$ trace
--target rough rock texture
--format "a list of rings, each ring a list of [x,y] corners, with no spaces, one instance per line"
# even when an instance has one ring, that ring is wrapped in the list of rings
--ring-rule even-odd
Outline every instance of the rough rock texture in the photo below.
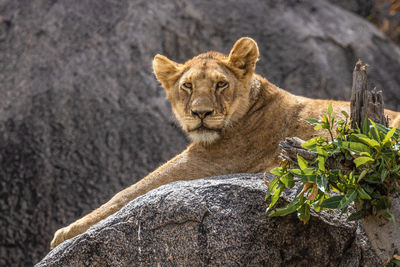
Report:
[[[338,6],[342,8],[357,14],[365,18],[371,14],[378,0],[329,0],[329,2]]]
[[[163,91],[157,84],[151,71],[151,59],[158,52],[178,61],[184,61],[200,52],[212,49],[227,53],[236,39],[242,36],[251,36],[258,42],[261,53],[257,71],[280,86],[296,93],[315,97],[348,98],[350,94],[352,68],[359,57],[371,66],[369,77],[385,92],[386,107],[398,108],[400,95],[400,51],[384,35],[368,22],[323,0],[248,1],[244,0],[214,1],[208,0],[174,1],[102,0],[71,1],[43,0],[39,1],[3,0],[0,4],[0,236],[0,266],[32,265],[46,254],[54,231],[78,218],[107,200],[120,189],[133,183],[184,147],[187,142],[174,123]]]
[[[42,258],[49,250],[49,243],[55,231],[102,204],[118,191],[143,177],[157,166],[182,150],[187,142],[183,134],[174,123],[163,93],[153,76],[151,68],[151,59],[157,50],[146,51],[144,36],[142,42],[134,36],[128,36],[137,29],[128,29],[135,20],[130,18],[122,22],[127,14],[127,1],[89,1],[64,2],[46,1],[5,1],[1,1],[0,10],[3,25],[8,25],[0,43],[0,247],[0,266],[31,266]]]
[[[400,46],[400,0],[378,0],[376,5],[370,17],[372,22],[379,28],[395,43]]]
[[[46,256],[37,266],[80,266],[84,265],[97,266],[150,266],[230,266],[379,266],[375,256],[369,249],[369,242],[356,224],[347,223],[345,217],[338,214],[314,214],[306,226],[295,215],[279,218],[269,218],[265,213],[266,204],[263,200],[266,192],[266,187],[260,174],[248,175],[244,174],[218,177],[193,181],[177,182],[156,189],[126,205],[120,212],[97,224],[81,235],[62,244]],[[286,193],[286,199],[295,190]]]
[[[392,225],[394,223],[387,218],[380,218],[376,216],[370,216],[362,220],[363,226],[368,237],[371,242],[371,246],[378,256],[384,261],[391,258],[395,250],[400,250],[400,233],[398,224],[400,216],[400,194],[398,194],[392,198],[391,208],[391,212],[396,220],[396,225]]]
[[[328,1],[336,5],[349,11],[353,12],[370,21],[388,36],[392,41],[398,45],[400,45],[400,0],[330,0]]]

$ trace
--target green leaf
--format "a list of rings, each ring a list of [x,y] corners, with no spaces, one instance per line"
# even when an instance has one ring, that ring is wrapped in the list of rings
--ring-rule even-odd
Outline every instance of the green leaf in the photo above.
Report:
[[[382,145],[385,145],[389,140],[390,142],[390,140],[394,134],[396,130],[396,128],[392,128],[385,136],[382,142]]]
[[[363,170],[359,176],[357,182],[358,183],[364,178],[368,171],[369,170]]]
[[[353,152],[360,153],[365,152],[369,154],[371,154],[371,149],[366,145],[362,143],[358,142],[353,142],[343,141],[342,143],[342,147],[347,149]]]
[[[328,196],[323,193],[319,193],[319,194],[316,199],[317,202],[315,202],[313,203],[313,207],[314,211],[319,212],[321,211],[321,207],[320,205],[324,200],[324,199]]]
[[[373,193],[374,191],[374,187],[369,186],[371,185],[366,184],[364,186],[363,184],[363,189],[369,194]]]
[[[332,102],[330,102],[328,108],[328,115],[331,119],[333,110],[332,106]]]
[[[313,138],[309,140],[302,144],[302,147],[306,149],[312,148],[314,146],[321,140],[321,137],[318,136],[318,137]]]
[[[272,195],[271,197],[271,201],[269,206],[268,209],[272,208],[278,200],[285,187],[284,184],[279,184],[278,188],[275,191]]]
[[[374,177],[368,176],[370,177],[365,177],[364,180],[365,181],[372,184],[377,184],[381,183],[380,180],[376,179],[376,177]]]
[[[301,119],[303,120],[310,124],[311,125],[313,125],[319,123],[319,120],[311,118],[305,118]]]
[[[318,125],[314,127],[314,131],[315,129],[316,131],[319,130],[324,129],[323,125],[322,124],[318,124]]]
[[[334,209],[338,208],[339,205],[341,201],[344,197],[345,196],[333,196],[323,201],[320,206],[324,208]]]
[[[371,157],[370,153],[366,152],[361,152],[360,155],[363,156]]]
[[[359,167],[361,165],[368,164],[366,163],[374,162],[374,159],[370,157],[361,156],[363,157],[359,157],[355,159],[354,160],[355,165],[356,163],[356,167]]]
[[[289,169],[288,172],[299,178],[301,178],[302,182],[316,182],[317,178],[317,175],[316,175],[314,170],[310,168],[308,168],[303,170],[297,169]]]
[[[381,147],[381,145],[377,141],[370,138],[365,135],[361,134],[354,134],[351,136],[355,136],[356,137],[365,144],[366,144],[371,147],[379,151]]]
[[[320,146],[317,146],[317,153],[322,156],[327,157],[328,155],[327,151]]]
[[[353,200],[357,197],[358,193],[355,191],[351,191],[347,192],[343,199],[340,202],[338,209],[341,209],[342,211],[348,207],[348,205],[350,205]]]
[[[310,217],[310,205],[307,203],[305,203],[298,211],[298,218],[299,218],[305,223],[307,223],[309,221]]]
[[[346,119],[349,118],[349,114],[344,110],[341,111],[341,112],[345,117]]]
[[[324,114],[322,118],[322,123],[326,126],[327,123],[328,125],[328,118],[326,114]]]
[[[300,204],[299,199],[300,198],[296,198],[285,207],[281,208],[278,208],[272,211],[271,212],[269,215],[271,217],[281,216],[285,216],[296,211]]]
[[[376,124],[376,126],[380,132],[385,133],[383,134],[387,134],[391,129],[392,128],[389,128],[381,124]],[[397,128],[394,134],[394,138],[396,138],[396,139],[400,137],[400,130],[398,129]]]
[[[299,169],[288,169],[288,173],[289,172],[298,177],[298,176],[303,175],[304,177],[304,172],[303,172]]]
[[[353,221],[361,219],[365,217],[366,216],[364,211],[363,210],[359,210],[361,211],[358,211],[354,213],[353,213],[349,216],[347,220],[349,221]]]
[[[369,120],[372,126],[374,131],[373,132],[375,136],[375,137],[379,142],[381,141],[378,129],[377,128],[375,122],[374,122],[371,120]]]
[[[364,119],[364,121],[362,123],[362,133],[366,135],[368,135],[370,126],[370,125],[367,115]]]
[[[289,172],[296,176],[300,178],[306,176],[310,176],[315,175],[315,170],[311,168],[307,168],[302,170],[298,169],[288,169],[288,173]]]
[[[321,171],[325,172],[326,171],[325,166],[325,157],[321,156],[318,156],[317,161],[318,159],[318,167]]]
[[[301,170],[306,170],[304,169],[308,168],[308,163],[304,158],[297,154],[297,159],[299,166]]]
[[[370,195],[368,195],[363,188],[358,188],[360,189],[357,189],[358,194],[361,199],[371,200],[369,199],[371,199]]]
[[[271,170],[270,171],[271,174],[278,176],[282,176],[284,174],[281,167],[276,167],[278,168],[275,168]]]
[[[381,182],[385,182],[384,181],[386,178],[388,174],[388,170],[385,168],[384,168],[381,173]]]
[[[327,192],[328,179],[327,178],[325,175],[321,175],[317,181],[317,185],[320,190],[325,193]]]
[[[353,170],[351,173],[350,171],[350,174],[348,176],[348,181],[350,181],[353,185],[355,182],[355,178]]]
[[[281,177],[280,180],[286,187],[292,188],[294,186],[294,182],[293,175],[291,173],[287,173]]]
[[[391,262],[392,263],[396,264],[396,266],[400,266],[400,260],[392,259]]]
[[[273,192],[275,191],[277,186],[278,186],[279,181],[279,177],[275,177],[269,184],[265,199],[266,201],[269,198],[272,193]]]

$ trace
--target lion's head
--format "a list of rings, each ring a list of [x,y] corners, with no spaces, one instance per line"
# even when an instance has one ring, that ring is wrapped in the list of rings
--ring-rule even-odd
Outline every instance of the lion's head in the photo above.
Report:
[[[218,139],[224,130],[239,119],[248,111],[250,99],[250,90],[255,67],[259,54],[256,42],[250,38],[245,37],[238,40],[233,47],[228,56],[215,52],[209,52],[201,54],[183,64],[179,64],[161,55],[156,55],[153,61],[153,67],[157,78],[165,89],[175,115],[183,129],[194,142],[210,143]]]

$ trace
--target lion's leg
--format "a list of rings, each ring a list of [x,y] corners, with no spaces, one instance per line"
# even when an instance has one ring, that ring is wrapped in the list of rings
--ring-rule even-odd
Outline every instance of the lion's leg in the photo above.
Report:
[[[397,128],[400,129],[400,115],[398,115],[395,119],[394,117],[393,123],[389,123],[392,124],[390,125]]]
[[[71,224],[56,231],[49,247],[52,249],[54,248],[64,241],[71,238],[84,232],[91,226],[105,218],[106,218],[122,208],[126,203],[135,198],[132,193],[135,192],[140,185],[138,183],[134,185],[129,187],[115,195],[112,199],[105,204],[88,214],[82,218],[72,223]]]
[[[186,150],[151,173],[140,181],[118,193],[106,203],[97,209],[66,227],[59,229],[55,234],[50,246],[51,250],[62,242],[86,231],[89,227],[111,215],[122,208],[125,204],[139,196],[144,194],[153,189],[176,180],[187,180],[199,178],[212,175],[217,173],[204,172],[203,170],[210,170],[203,164],[211,164],[203,159],[195,159],[197,156]]]

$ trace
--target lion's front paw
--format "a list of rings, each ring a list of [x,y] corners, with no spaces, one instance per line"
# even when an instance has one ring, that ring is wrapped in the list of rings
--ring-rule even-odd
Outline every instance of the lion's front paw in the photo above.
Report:
[[[67,235],[69,231],[70,227],[68,226],[63,228],[62,228],[56,231],[50,245],[50,249],[54,249],[57,246],[64,241],[68,239]]]
[[[91,224],[86,221],[87,220],[80,220],[76,221],[68,226],[60,229],[55,232],[53,240],[51,241],[50,248],[52,249],[54,248],[64,241],[74,237],[86,231],[91,225]]]

